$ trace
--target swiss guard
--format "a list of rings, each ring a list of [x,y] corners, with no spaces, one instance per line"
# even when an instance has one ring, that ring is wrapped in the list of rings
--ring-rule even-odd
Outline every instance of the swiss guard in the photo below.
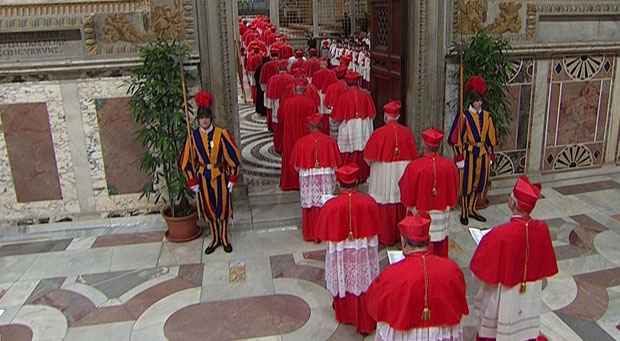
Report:
[[[456,116],[453,123],[448,141],[453,148],[457,165],[460,170],[462,191],[461,196],[461,213],[460,222],[464,225],[468,225],[468,217],[481,222],[487,222],[485,218],[476,211],[476,204],[487,185],[492,161],[495,157],[493,148],[497,145],[494,123],[490,112],[483,110],[483,102],[487,87],[485,80],[479,76],[473,76],[466,82],[465,90],[468,94],[470,104],[468,109]]]
[[[226,253],[232,252],[232,247],[228,234],[228,221],[233,212],[232,201],[232,190],[237,180],[240,163],[240,153],[232,134],[226,129],[218,127],[213,124],[213,114],[211,108],[213,97],[208,91],[200,90],[195,97],[197,112],[198,128],[192,130],[185,143],[179,162],[179,166],[185,173],[188,185],[196,195],[199,218],[209,223],[212,239],[204,254],[211,254],[221,245]]]

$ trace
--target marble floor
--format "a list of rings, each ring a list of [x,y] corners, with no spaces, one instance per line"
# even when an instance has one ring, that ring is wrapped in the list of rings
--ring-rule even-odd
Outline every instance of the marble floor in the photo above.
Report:
[[[150,224],[130,232],[119,229],[101,230],[96,234],[83,234],[77,237],[69,231],[34,239],[26,233],[21,241],[0,241],[0,339],[13,341],[32,340],[61,341],[90,340],[138,341],[175,340],[363,340],[350,326],[336,324],[323,279],[324,245],[304,242],[298,229],[294,227],[234,232],[232,237],[235,250],[229,255],[220,250],[206,257],[202,251],[209,239],[204,237],[188,243],[176,244],[165,240],[163,226]],[[550,227],[561,272],[544,283],[543,297],[545,312],[541,317],[543,332],[553,341],[620,340],[620,176],[613,174],[608,176],[544,183],[543,196],[533,215],[547,221]],[[450,235],[450,256],[457,261],[467,276],[469,302],[478,287],[467,266],[475,245],[454,214]],[[489,219],[489,226],[507,219],[506,189],[499,189],[490,196],[492,205],[483,211]],[[473,337],[473,315],[464,320],[468,340]],[[387,264],[383,249],[382,266]]]

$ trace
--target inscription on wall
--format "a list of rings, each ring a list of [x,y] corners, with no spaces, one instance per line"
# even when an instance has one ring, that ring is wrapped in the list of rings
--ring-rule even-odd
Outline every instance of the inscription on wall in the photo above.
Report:
[[[73,42],[79,44],[81,40],[81,35],[80,30],[59,30],[55,31],[44,31],[18,32],[0,33],[0,56],[4,59],[18,59],[24,57],[46,57],[66,54],[65,48]]]

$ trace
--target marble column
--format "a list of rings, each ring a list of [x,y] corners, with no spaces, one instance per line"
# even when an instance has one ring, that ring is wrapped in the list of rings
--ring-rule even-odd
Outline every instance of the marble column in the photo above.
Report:
[[[315,38],[319,36],[319,28],[320,30],[319,23],[319,0],[312,0],[312,6],[313,26],[313,37]]]
[[[448,11],[446,0],[421,0],[409,3],[408,26],[404,28],[409,32],[408,42],[406,48],[409,53],[407,64],[407,92],[406,96],[407,106],[407,123],[413,130],[419,143],[420,132],[429,127],[442,127],[444,115],[449,118],[449,113],[444,113],[444,104],[447,44],[446,37],[446,19]]]
[[[620,86],[617,85],[620,80],[620,57],[616,57],[615,66],[614,84],[616,84],[613,88],[613,92],[611,97],[610,116],[609,132],[607,135],[607,144],[604,162],[607,164],[615,164],[618,156],[620,146],[618,143],[618,136],[620,133]]]
[[[274,26],[278,27],[280,26],[279,19],[279,0],[269,0],[269,13],[271,22]]]
[[[532,110],[532,122],[530,132],[529,146],[527,159],[526,174],[535,179],[541,176],[542,157],[545,140],[545,123],[547,115],[547,102],[549,94],[549,82],[548,80],[551,63],[549,60],[536,60],[535,89]]]
[[[237,25],[237,15],[234,11],[234,5],[232,1],[220,0],[196,0],[196,5],[198,20],[198,28],[201,80],[202,86],[213,93],[215,100],[214,105],[217,124],[230,129],[239,140],[239,127],[237,93],[237,62],[238,46],[235,42],[235,25]]]

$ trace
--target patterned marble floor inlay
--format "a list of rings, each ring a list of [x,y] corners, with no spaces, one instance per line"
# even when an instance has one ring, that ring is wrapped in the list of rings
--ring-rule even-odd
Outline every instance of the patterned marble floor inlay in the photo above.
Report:
[[[564,195],[569,195],[585,193],[605,190],[614,189],[620,189],[620,183],[612,180],[608,180],[606,181],[601,181],[571,185],[553,187],[553,189]]]
[[[273,145],[273,134],[267,130],[266,118],[256,113],[254,106],[240,103],[239,107],[242,156],[244,165],[244,177],[248,185],[266,185],[277,184],[279,181],[281,158],[274,150]]]
[[[224,341],[273,336],[289,333],[303,326],[310,317],[310,308],[306,302],[298,297],[289,295],[273,295],[245,298],[226,301],[204,303],[188,306],[176,312],[167,319],[164,329],[166,337],[171,341],[200,340]]]
[[[235,251],[229,254],[219,249],[211,255],[204,255],[205,239],[201,238],[187,243],[170,243],[163,237],[163,231],[128,233],[134,231],[153,231],[146,223],[135,229],[110,228],[106,234],[67,238],[67,233],[49,234],[49,239],[44,239],[34,231],[23,240],[0,243],[0,340],[83,341],[113,340],[130,341],[182,340],[187,341],[221,340],[283,341],[294,340],[371,341],[375,335],[364,337],[356,333],[353,327],[339,324],[334,319],[330,295],[325,288],[324,269],[326,244],[304,243],[299,229],[282,229],[269,225],[262,231],[233,229],[232,238]],[[543,281],[541,329],[553,341],[595,341],[620,340],[620,204],[620,188],[609,181],[620,179],[615,175],[590,180],[596,190],[588,193],[579,188],[556,186],[556,190],[546,190],[547,197],[539,203],[532,214],[548,223],[560,273]],[[460,223],[456,211],[451,217],[449,244],[450,256],[462,269],[467,286],[467,299],[471,304],[480,284],[468,268],[476,244]],[[490,191],[491,205],[481,213],[490,220],[479,227],[489,227],[509,220],[505,188]],[[299,213],[299,204],[291,204],[284,209],[280,206],[252,207],[252,219],[288,216]],[[474,340],[476,318],[471,314],[462,321],[466,341]],[[256,138],[270,133],[258,131],[262,117],[252,117],[244,122],[245,129],[256,129]],[[255,157],[255,166],[267,171],[274,165]],[[385,248],[379,252],[381,270],[388,266]],[[264,181],[266,174],[255,173],[257,182]],[[272,153],[260,146],[254,153]],[[573,187],[575,179],[562,182]]]

